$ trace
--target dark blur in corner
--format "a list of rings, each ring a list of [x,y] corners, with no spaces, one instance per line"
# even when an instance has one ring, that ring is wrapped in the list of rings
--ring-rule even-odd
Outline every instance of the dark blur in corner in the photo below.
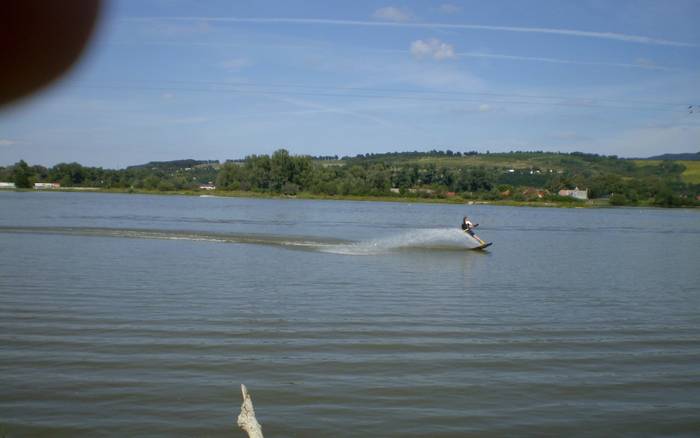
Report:
[[[78,60],[91,37],[102,5],[102,0],[5,0],[0,7],[0,56],[2,60],[0,71],[0,108],[36,92],[65,74]]]

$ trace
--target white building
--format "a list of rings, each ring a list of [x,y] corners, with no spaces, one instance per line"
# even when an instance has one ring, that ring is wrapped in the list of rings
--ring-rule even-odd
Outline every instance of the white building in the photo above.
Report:
[[[61,184],[57,183],[34,183],[34,189],[40,190],[45,189],[59,189]]]
[[[587,200],[588,198],[588,191],[587,189],[583,190],[579,190],[577,186],[574,190],[567,190],[563,189],[558,192],[559,196],[566,196],[571,197],[582,200]]]
[[[14,189],[16,188],[15,183],[11,182],[0,182],[0,189]]]

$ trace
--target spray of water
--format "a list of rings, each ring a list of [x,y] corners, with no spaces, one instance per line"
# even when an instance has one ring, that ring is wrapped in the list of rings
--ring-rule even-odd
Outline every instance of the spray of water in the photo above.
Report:
[[[372,255],[381,254],[403,250],[458,250],[471,249],[479,246],[480,242],[457,228],[446,228],[444,229],[429,229],[415,230],[384,238],[351,243],[330,245],[319,248],[323,252],[348,255]]]

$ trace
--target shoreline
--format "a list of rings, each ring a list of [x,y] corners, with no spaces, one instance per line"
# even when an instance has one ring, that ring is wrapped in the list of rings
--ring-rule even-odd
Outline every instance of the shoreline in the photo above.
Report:
[[[230,191],[214,190],[210,191],[192,190],[175,190],[167,191],[136,189],[88,189],[77,187],[72,188],[48,189],[44,190],[28,189],[10,189],[1,191],[14,192],[62,192],[85,193],[101,193],[168,196],[181,196],[235,198],[270,199],[327,200],[369,202],[415,203],[426,204],[467,205],[484,205],[522,207],[554,208],[675,208],[673,207],[661,207],[646,203],[635,205],[619,206],[611,205],[607,199],[593,199],[585,201],[560,202],[554,201],[530,201],[465,199],[458,196],[447,198],[433,198],[390,196],[351,195],[319,195],[308,193],[300,193],[296,195],[290,195],[245,191]],[[674,207],[678,208],[699,208],[697,207]]]

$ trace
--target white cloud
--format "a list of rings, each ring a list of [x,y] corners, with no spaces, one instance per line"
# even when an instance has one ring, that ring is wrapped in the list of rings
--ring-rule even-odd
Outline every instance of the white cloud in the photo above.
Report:
[[[458,5],[451,3],[445,3],[441,5],[440,5],[438,9],[442,13],[450,15],[459,13],[462,9],[462,7]]]
[[[432,38],[426,41],[422,40],[417,40],[412,43],[410,49],[412,55],[418,59],[429,58],[433,58],[439,61],[456,57],[452,46],[435,38]]]
[[[7,139],[0,139],[0,146],[10,146],[18,144],[18,142],[16,141],[11,140]]]
[[[481,104],[479,107],[479,112],[488,112],[492,110],[492,107],[488,104]]]
[[[243,69],[252,65],[252,64],[248,59],[244,58],[235,58],[225,61],[223,64],[224,68],[230,71],[235,72],[241,71]]]
[[[395,22],[404,22],[409,21],[414,17],[411,13],[405,10],[392,6],[387,6],[376,10],[372,15],[372,18],[379,20],[383,20]]]

